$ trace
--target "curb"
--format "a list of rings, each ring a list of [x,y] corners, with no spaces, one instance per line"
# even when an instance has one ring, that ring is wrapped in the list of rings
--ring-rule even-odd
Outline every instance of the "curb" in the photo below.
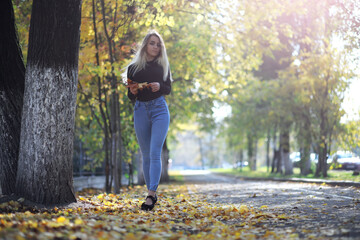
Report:
[[[263,181],[270,181],[289,182],[310,183],[321,184],[325,184],[333,186],[340,186],[353,187],[360,188],[360,182],[348,181],[344,180],[342,181],[338,181],[319,179],[313,179],[293,178],[272,178],[252,177],[246,177],[236,176],[228,174],[214,173],[213,171],[213,174],[230,177],[241,180]]]

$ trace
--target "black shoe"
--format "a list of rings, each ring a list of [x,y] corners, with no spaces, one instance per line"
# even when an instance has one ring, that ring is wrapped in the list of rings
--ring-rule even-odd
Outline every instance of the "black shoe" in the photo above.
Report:
[[[146,199],[149,198],[152,200],[152,204],[151,205],[147,205],[144,201],[144,203],[142,203],[141,208],[142,210],[149,211],[153,209],[155,205],[155,203],[157,202],[157,198],[156,194],[155,197],[149,195],[149,196],[146,197]]]

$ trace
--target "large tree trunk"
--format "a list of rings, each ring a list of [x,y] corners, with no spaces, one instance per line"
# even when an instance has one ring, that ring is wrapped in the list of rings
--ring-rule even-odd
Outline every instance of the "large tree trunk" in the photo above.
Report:
[[[81,15],[81,0],[33,0],[29,39],[29,48],[25,84],[25,89],[18,171],[16,186],[16,193],[34,202],[45,204],[59,204],[76,202],[73,187],[72,165],[74,125],[78,72],[78,57]]]
[[[15,26],[14,12],[11,0],[4,0],[0,2],[0,89],[0,180],[2,193],[8,195],[15,192],[15,187],[18,159],[18,155],[20,139],[21,121],[21,114],[23,102],[25,75],[25,68],[23,62],[21,50],[19,44]]]

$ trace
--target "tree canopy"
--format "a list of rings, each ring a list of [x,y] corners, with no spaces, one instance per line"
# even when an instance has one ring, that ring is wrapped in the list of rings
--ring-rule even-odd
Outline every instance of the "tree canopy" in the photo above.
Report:
[[[171,115],[169,139],[175,140],[184,123],[195,124],[201,132],[214,134],[227,145],[227,150],[237,156],[240,151],[247,152],[248,160],[256,169],[256,150],[260,139],[267,139],[276,151],[280,151],[287,173],[291,167],[288,160],[290,148],[301,149],[303,174],[309,173],[310,151],[319,154],[318,174],[326,175],[326,157],[335,149],[334,142],[342,142],[338,146],[346,147],[344,139],[348,139],[348,148],[357,148],[359,135],[355,133],[359,127],[356,121],[345,124],[340,121],[344,113],[341,105],[350,81],[356,78],[351,62],[357,61],[358,56],[353,54],[359,47],[359,2],[354,0],[294,1],[277,0],[237,1],[174,0],[152,1],[125,0],[119,1],[83,0],[82,12],[76,128],[76,140],[81,142],[88,161],[89,170],[103,165],[110,176],[108,180],[109,185],[116,174],[111,172],[118,160],[120,165],[132,164],[138,148],[132,124],[132,104],[127,98],[121,75],[137,48],[138,44],[149,29],[157,29],[163,36],[167,49],[174,81],[172,93],[167,99]],[[26,1],[13,1],[22,50],[26,56],[30,4]],[[222,123],[215,123],[213,110],[216,103],[231,106],[231,113]],[[116,140],[116,149],[111,149],[109,143]],[[290,134],[296,143],[290,142]],[[279,158],[279,168],[283,169]]]

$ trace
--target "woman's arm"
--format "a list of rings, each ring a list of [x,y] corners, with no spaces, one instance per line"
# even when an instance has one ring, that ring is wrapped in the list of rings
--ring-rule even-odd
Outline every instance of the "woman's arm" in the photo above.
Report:
[[[135,90],[130,88],[132,87],[128,87],[128,93],[127,95],[130,100],[134,101],[136,99],[137,92],[135,91],[133,91],[134,93],[132,93],[131,89],[132,90]],[[132,65],[130,65],[127,70],[127,79],[130,79],[130,75],[129,72]],[[135,93],[136,92],[136,94],[134,94]]]
[[[169,95],[171,91],[171,82],[170,78],[171,74],[170,70],[169,70],[167,78],[165,82],[163,81],[160,82],[160,89],[161,93],[165,95]]]

